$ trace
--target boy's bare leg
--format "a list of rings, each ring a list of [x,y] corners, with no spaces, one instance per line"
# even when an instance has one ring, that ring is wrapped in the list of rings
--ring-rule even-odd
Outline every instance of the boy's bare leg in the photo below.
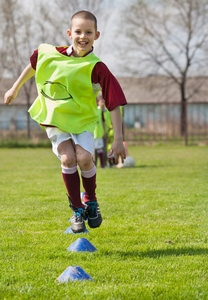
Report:
[[[92,169],[94,166],[93,159],[91,153],[90,153],[84,149],[79,145],[75,145],[76,155],[77,162],[80,167],[80,169],[84,171],[88,171]]]
[[[85,190],[85,195],[83,199],[84,203],[88,201],[97,201],[95,192],[96,186],[96,168],[94,164],[92,156],[88,151],[84,150],[81,146],[77,145],[76,146],[76,151],[77,161],[80,167],[81,171],[82,180],[83,186]]]

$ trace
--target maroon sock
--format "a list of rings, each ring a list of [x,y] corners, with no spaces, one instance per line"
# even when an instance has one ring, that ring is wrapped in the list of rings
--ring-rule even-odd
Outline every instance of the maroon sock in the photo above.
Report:
[[[66,174],[62,172],[63,179],[69,196],[71,200],[74,207],[77,208],[81,208],[85,209],[85,206],[82,204],[80,194],[80,179],[78,171],[74,172],[76,173],[70,174]]]
[[[85,194],[83,199],[84,203],[88,202],[89,201],[97,201],[95,190],[96,188],[96,174],[90,178],[87,178],[82,176],[82,180],[83,186],[85,190]]]
[[[103,169],[104,165],[104,157],[103,152],[99,152],[98,154],[100,161],[100,165]]]

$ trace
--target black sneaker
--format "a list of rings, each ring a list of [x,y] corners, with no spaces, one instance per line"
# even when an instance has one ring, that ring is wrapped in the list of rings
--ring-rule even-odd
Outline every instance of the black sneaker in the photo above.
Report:
[[[94,201],[90,201],[90,202],[85,203],[86,207],[86,214],[88,219],[88,223],[89,227],[94,228],[98,227],[100,226],[102,222],[102,218],[99,207],[98,203]]]
[[[85,217],[85,212],[82,208],[78,208],[73,211],[73,215],[71,219],[71,228],[74,233],[78,233],[85,232],[86,228],[85,225],[85,221],[86,215]]]

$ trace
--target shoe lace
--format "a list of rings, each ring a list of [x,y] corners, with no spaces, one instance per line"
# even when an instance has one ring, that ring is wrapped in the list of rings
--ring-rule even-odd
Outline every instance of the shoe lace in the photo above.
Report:
[[[75,208],[68,194],[66,194],[68,198],[70,208],[74,211],[75,211]]]
[[[92,202],[88,202],[87,205],[87,210],[89,210],[93,212],[94,213],[96,209],[97,202],[91,201]]]
[[[80,209],[76,209],[74,212],[74,216],[76,221],[78,220],[82,220],[83,217],[84,219],[84,211],[81,207]]]

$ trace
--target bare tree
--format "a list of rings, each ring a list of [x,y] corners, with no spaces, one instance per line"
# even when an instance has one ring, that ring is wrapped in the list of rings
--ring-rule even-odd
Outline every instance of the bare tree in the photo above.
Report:
[[[1,0],[0,5],[2,26],[1,31],[1,39],[2,43],[1,48],[1,63],[3,67],[4,73],[16,79],[21,73],[26,64],[27,58],[28,60],[32,50],[31,40],[31,36],[34,36],[32,31],[30,19],[31,19],[29,15],[25,13],[22,7],[17,0]],[[29,108],[31,100],[31,90],[34,83],[34,79],[30,79],[23,87],[27,103],[27,108]],[[30,118],[28,113],[27,116],[27,136],[30,137]]]
[[[137,53],[133,58],[130,72],[141,76],[154,75],[162,75],[167,77],[177,85],[180,91],[181,103],[181,133],[186,135],[186,101],[198,91],[199,86],[194,86],[188,95],[187,90],[187,80],[188,76],[203,76],[207,72],[208,60],[207,52],[208,42],[208,29],[207,25],[208,15],[208,0],[159,0],[155,1],[143,0],[137,0],[124,15],[127,28],[127,37],[130,41],[131,53]]]

